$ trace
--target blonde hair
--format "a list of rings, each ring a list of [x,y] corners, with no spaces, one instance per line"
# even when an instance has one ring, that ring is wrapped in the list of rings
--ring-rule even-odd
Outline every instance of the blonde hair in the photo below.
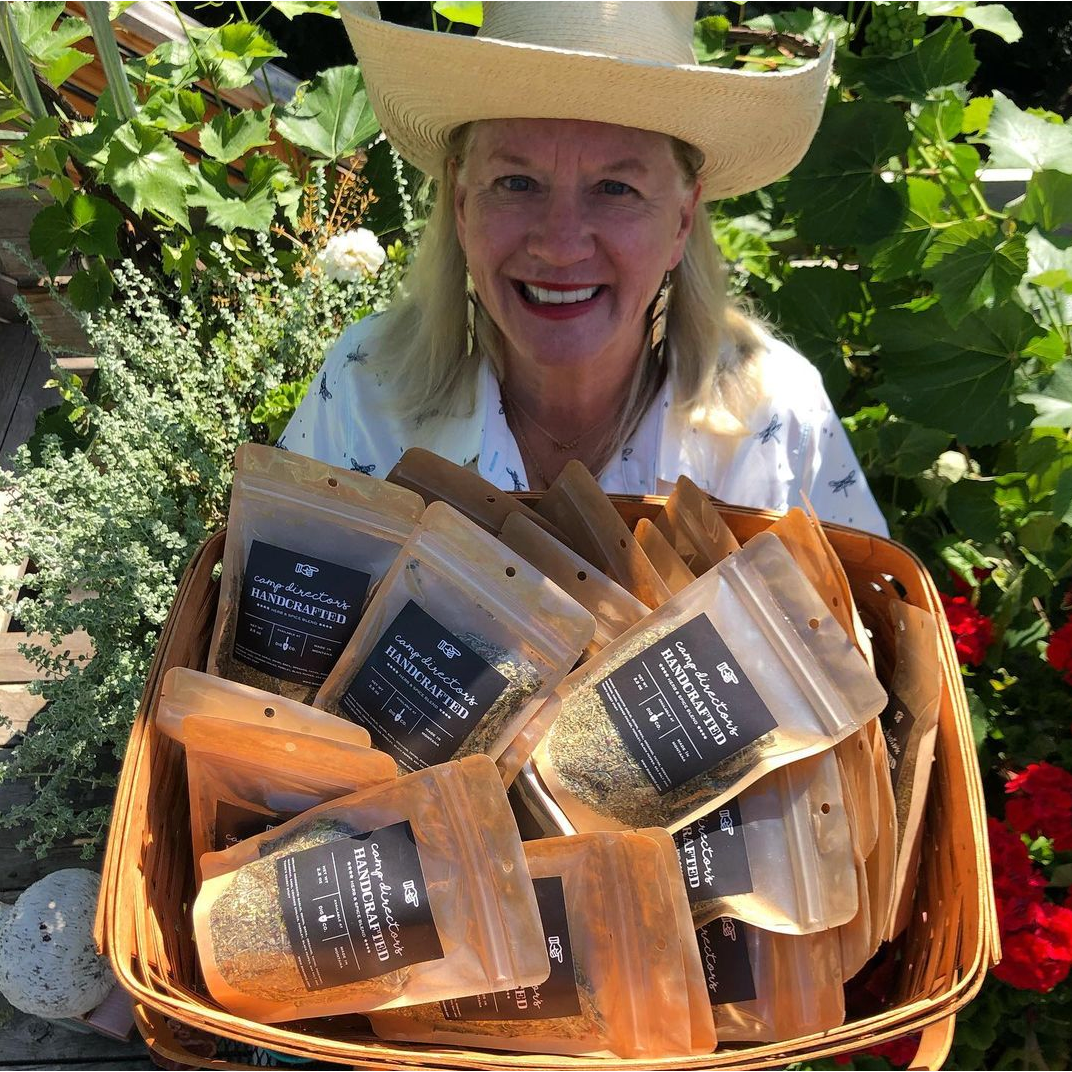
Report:
[[[666,366],[652,359],[650,344],[645,344],[627,398],[595,470],[600,471],[641,420],[667,376],[671,380],[674,405],[690,411],[692,419],[722,433],[743,434],[745,416],[760,392],[750,359],[760,346],[754,324],[728,295],[724,263],[713,239],[708,215],[701,204],[697,209],[681,262],[671,273],[672,291],[667,322]],[[448,161],[463,165],[475,124],[467,124],[454,132],[420,243],[402,291],[384,316],[378,334],[383,365],[398,385],[396,404],[399,415],[420,423],[438,416],[468,416],[474,408],[478,361],[467,356],[466,260],[456,232],[453,204],[455,184]],[[503,379],[503,339],[496,325],[478,304],[475,326],[476,353],[487,355],[498,378]],[[694,183],[703,159],[697,149],[673,138],[675,154],[688,182]]]

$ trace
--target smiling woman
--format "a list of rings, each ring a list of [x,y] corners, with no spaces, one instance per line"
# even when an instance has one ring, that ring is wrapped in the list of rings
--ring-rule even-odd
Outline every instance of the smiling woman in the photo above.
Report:
[[[376,115],[397,151],[437,180],[437,194],[405,290],[386,313],[351,326],[337,345],[278,445],[383,476],[408,447],[426,447],[511,490],[546,488],[570,459],[581,460],[610,492],[665,493],[681,473],[727,502],[777,509],[798,505],[804,492],[823,518],[885,533],[885,525],[814,367],[731,304],[704,204],[761,187],[791,170],[806,150],[820,118],[832,48],[796,68],[770,75],[697,65],[691,47],[694,6],[688,3],[487,3],[476,39],[414,30],[380,21],[375,3],[340,3]]]

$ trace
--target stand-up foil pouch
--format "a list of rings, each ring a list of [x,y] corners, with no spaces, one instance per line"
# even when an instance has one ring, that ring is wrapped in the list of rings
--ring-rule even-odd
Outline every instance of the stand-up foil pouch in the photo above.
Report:
[[[222,569],[219,603],[208,659],[208,672],[307,703],[312,700],[352,635],[368,595],[385,574],[424,509],[424,502],[413,492],[288,451],[246,443],[238,449]]]
[[[374,746],[390,754],[403,770],[411,771],[479,752],[497,758],[577,661],[594,634],[594,620],[586,610],[521,557],[444,502],[430,505],[371,601],[356,632],[314,701],[316,705],[366,727]]]
[[[777,538],[763,532],[569,675],[534,721],[547,730],[534,755],[536,767],[551,796],[577,830],[633,828],[656,823],[674,832],[725,803],[771,770],[825,750],[865,724],[885,706],[885,694],[874,675]]]
[[[663,534],[650,519],[642,518],[635,527],[634,534],[641,547],[665,583],[672,594],[676,594],[694,580],[695,576],[678,553]]]
[[[370,1011],[540,985],[551,970],[536,899],[523,848],[495,765],[485,756],[474,756],[428,769],[319,806],[281,826],[201,859],[204,881],[193,908],[195,941],[208,992],[228,1011],[262,1023]]]
[[[654,519],[655,525],[695,576],[700,576],[739,549],[740,545],[708,496],[690,478],[681,475],[664,508]]]

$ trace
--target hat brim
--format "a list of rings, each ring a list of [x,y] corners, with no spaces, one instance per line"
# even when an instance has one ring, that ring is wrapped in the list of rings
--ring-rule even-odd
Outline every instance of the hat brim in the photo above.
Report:
[[[763,187],[788,173],[803,157],[821,120],[834,45],[828,40],[819,57],[791,70],[771,73],[702,66],[639,62],[603,55],[414,29],[366,15],[361,4],[339,3],[342,18],[361,67],[369,100],[388,139],[404,158],[426,173],[438,175],[451,133],[460,125],[479,119],[548,118],[586,120],[662,132],[696,146],[705,155],[700,177],[705,202],[730,197]]]

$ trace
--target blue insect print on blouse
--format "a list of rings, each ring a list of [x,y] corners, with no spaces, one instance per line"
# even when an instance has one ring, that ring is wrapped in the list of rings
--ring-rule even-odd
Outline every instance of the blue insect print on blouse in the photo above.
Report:
[[[365,475],[371,475],[377,468],[375,464],[361,464],[355,459],[351,458],[350,463],[351,470],[359,472]]]
[[[838,480],[834,480],[828,481],[828,485],[834,494],[842,493],[848,498],[848,489],[857,483],[856,473],[856,469],[850,471],[848,475]]]
[[[506,471],[512,479],[514,486],[512,490],[518,492],[525,490],[518,474],[517,471],[507,466]]]
[[[355,363],[363,365],[367,362],[369,354],[364,349],[361,344],[358,344],[355,349],[349,352],[346,356],[346,363]]]
[[[327,388],[326,371],[322,376],[319,387],[319,396],[325,402],[331,399],[333,396],[332,392]]]
[[[624,462],[628,460],[634,451],[634,448],[630,447],[627,447],[622,450],[621,459]]]
[[[777,414],[771,416],[771,418],[767,426],[761,431],[755,434],[755,438],[758,438],[763,445],[767,444],[772,440],[779,443],[781,442],[777,434],[781,430],[783,426]]]

